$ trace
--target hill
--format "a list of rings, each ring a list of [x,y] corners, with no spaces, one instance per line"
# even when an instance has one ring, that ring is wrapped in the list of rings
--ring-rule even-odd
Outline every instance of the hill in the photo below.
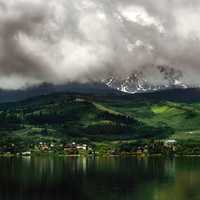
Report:
[[[72,138],[83,138],[96,141],[103,140],[128,140],[145,139],[168,138],[173,138],[181,140],[186,140],[191,139],[196,141],[200,139],[200,102],[197,94],[195,97],[184,95],[184,93],[190,94],[199,91],[194,89],[188,90],[180,90],[177,94],[177,90],[133,95],[107,95],[93,95],[73,93],[58,93],[36,97],[26,100],[18,102],[0,104],[0,142],[7,139],[12,140],[12,139],[30,143],[43,140],[60,140]]]
[[[58,93],[74,93],[86,95],[104,96],[112,96],[133,99],[133,100],[137,99],[142,100],[140,99],[153,100],[160,100],[181,101],[185,101],[189,102],[200,101],[200,88],[173,88],[175,87],[169,88],[161,88],[156,89],[156,91],[151,88],[140,93],[141,91],[133,95],[126,92],[122,92],[109,86],[104,83],[90,82],[92,83],[71,83],[56,85],[46,83],[36,86],[28,87],[23,89],[15,90],[0,90],[0,103],[22,101],[30,98],[37,97],[43,95],[48,95]]]
[[[109,96],[100,97],[88,95],[72,94],[54,94],[52,95],[42,96],[19,102],[2,104],[0,106],[0,132],[2,136],[17,137],[23,139],[31,139],[51,138],[58,139],[72,137],[86,137],[90,139],[124,139],[153,138],[165,137],[172,134],[172,129],[164,125],[160,126],[152,126],[144,121],[137,119],[130,113],[123,109],[127,103],[125,99]],[[122,110],[115,108],[117,102],[120,102]]]
[[[104,94],[111,95],[121,95],[122,93],[109,87],[102,83],[97,83],[91,82],[93,83],[84,83],[86,84],[80,83],[72,83],[56,85],[45,83],[42,84],[37,86],[28,87],[23,89],[13,90],[6,90],[0,89],[0,103],[21,101],[26,99],[43,95],[47,95],[57,93],[64,92],[69,93],[71,92],[85,94],[106,95]]]
[[[180,89],[168,89],[164,90],[156,91],[145,93],[138,93],[134,95],[131,96],[132,99],[137,100],[137,99],[139,100],[143,99],[156,102],[157,101],[166,101],[179,102],[192,103],[196,102],[200,102],[200,88],[186,88],[182,89],[178,88]]]

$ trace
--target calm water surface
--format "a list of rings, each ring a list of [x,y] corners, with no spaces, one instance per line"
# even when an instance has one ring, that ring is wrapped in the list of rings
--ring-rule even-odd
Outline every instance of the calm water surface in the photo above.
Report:
[[[0,199],[5,200],[19,200],[23,199],[32,200],[55,200],[59,199],[74,200],[161,200],[200,200],[200,158],[179,158],[173,159],[151,158],[135,159],[137,158],[79,158],[59,157],[55,158],[49,157],[35,157],[31,158],[0,158]]]

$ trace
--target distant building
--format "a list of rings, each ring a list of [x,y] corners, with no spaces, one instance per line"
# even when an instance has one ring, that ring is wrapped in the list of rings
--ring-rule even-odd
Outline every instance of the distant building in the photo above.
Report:
[[[81,144],[83,145],[78,145],[75,147],[79,150],[87,150],[87,145],[85,144]]]
[[[50,146],[52,149],[55,145],[54,144],[50,144]]]
[[[76,102],[85,102],[85,100],[80,98],[76,98],[75,101]]]
[[[39,149],[42,151],[48,151],[49,150],[49,146],[45,143],[41,142],[39,144]]]
[[[25,152],[22,152],[22,156],[30,156],[31,154],[31,152],[29,151]]]
[[[64,146],[64,151],[68,154],[77,154],[78,153],[77,150],[75,142],[71,143],[73,144],[64,144],[63,148]]]
[[[170,140],[165,140],[164,144],[167,145],[175,145],[177,143],[176,140],[172,139]]]
[[[171,140],[167,140],[164,142],[164,146],[168,148],[170,148],[174,153],[176,150],[176,142],[177,144],[176,140],[172,139]]]

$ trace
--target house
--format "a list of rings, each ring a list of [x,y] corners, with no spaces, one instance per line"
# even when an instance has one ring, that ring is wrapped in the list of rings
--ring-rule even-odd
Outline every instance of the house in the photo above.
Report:
[[[143,149],[140,147],[138,147],[136,153],[138,154],[142,154],[143,153]]]
[[[49,150],[49,146],[45,143],[41,142],[39,144],[39,149],[42,151],[48,151]]]
[[[78,145],[75,147],[79,150],[87,150],[87,145],[85,144],[81,144],[83,145]]]
[[[175,145],[177,143],[176,140],[172,139],[168,140],[165,140],[164,143],[165,146],[171,145]]]
[[[176,140],[172,139],[171,140],[167,140],[164,142],[164,146],[169,149],[171,149],[174,153],[176,150],[176,142],[177,144]]]
[[[64,148],[65,153],[70,154],[77,154],[77,150],[76,145],[74,142],[71,144],[64,144],[63,148]]]
[[[31,152],[29,151],[25,152],[22,152],[22,156],[30,156],[31,154]]]
[[[54,144],[50,144],[50,146],[52,149],[55,145]]]

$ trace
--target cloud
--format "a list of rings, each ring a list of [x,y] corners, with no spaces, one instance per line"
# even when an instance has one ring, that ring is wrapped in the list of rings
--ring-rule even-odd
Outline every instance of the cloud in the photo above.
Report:
[[[143,7],[133,6],[128,6],[128,7],[120,9],[120,12],[124,18],[138,24],[142,26],[155,26],[158,30],[160,33],[164,32],[164,28],[160,22],[159,20],[154,17],[150,16],[147,12]]]
[[[189,1],[185,0],[166,0],[155,2],[151,0],[82,0],[78,1],[70,0],[0,0],[0,87],[3,88],[15,89],[45,82],[49,82],[57,84],[72,81],[77,81],[82,82],[100,80],[114,73],[121,76],[125,76],[136,70],[146,70],[144,72],[151,81],[155,79],[153,76],[158,75],[155,66],[160,65],[166,65],[182,71],[183,77],[183,81],[189,84],[200,84],[198,76],[200,72],[200,58],[199,54],[200,50],[200,29],[198,25],[199,20],[200,2],[196,0]],[[162,81],[159,77],[157,80]]]

